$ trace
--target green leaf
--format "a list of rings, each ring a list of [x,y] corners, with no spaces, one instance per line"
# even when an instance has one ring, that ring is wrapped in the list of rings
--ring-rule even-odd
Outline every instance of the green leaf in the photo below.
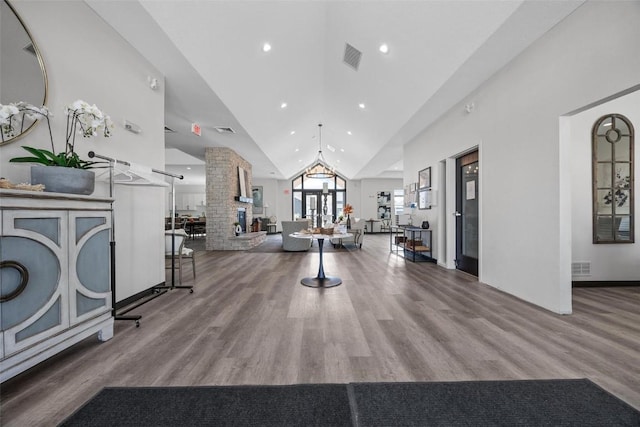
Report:
[[[19,157],[10,159],[10,162],[21,163],[36,163],[48,166],[56,166],[83,169],[89,169],[102,162],[88,161],[82,159],[73,151],[69,153],[63,152],[56,154],[51,151],[44,149],[39,149],[27,146],[23,146],[24,149],[33,155],[33,157]]]
[[[18,158],[14,158],[10,159],[10,162],[19,163],[37,163],[49,166],[51,165],[51,161],[37,157],[16,157]]]

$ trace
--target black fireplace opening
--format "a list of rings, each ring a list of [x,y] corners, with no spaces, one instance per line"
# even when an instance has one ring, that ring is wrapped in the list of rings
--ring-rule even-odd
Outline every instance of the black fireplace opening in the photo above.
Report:
[[[245,233],[246,231],[246,208],[238,208],[237,211],[237,222],[239,222],[242,229],[242,232]]]

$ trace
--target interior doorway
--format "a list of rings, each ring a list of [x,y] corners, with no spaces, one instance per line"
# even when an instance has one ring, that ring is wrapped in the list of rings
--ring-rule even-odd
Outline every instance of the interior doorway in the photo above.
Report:
[[[461,270],[478,277],[479,251],[479,154],[477,150],[456,159],[456,247],[455,264],[457,269]]]

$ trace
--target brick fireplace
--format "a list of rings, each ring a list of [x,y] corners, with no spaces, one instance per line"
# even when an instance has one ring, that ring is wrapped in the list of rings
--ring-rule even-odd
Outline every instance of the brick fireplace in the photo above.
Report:
[[[245,224],[243,230],[247,231],[247,224],[251,224],[253,220],[252,204],[235,200],[240,194],[240,182],[238,172],[240,166],[246,173],[246,186],[250,197],[252,182],[252,165],[231,149],[224,147],[205,148],[206,174],[206,195],[207,199],[206,208],[207,223],[206,250],[245,250],[258,245],[266,239],[266,232],[248,233],[236,236],[234,223],[238,221],[240,209],[245,209]]]

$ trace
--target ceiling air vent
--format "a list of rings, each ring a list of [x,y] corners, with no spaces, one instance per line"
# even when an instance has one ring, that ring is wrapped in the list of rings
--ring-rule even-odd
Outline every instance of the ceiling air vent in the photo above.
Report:
[[[228,133],[235,134],[235,131],[230,127],[223,127],[219,126],[214,128],[216,131],[222,134]]]
[[[361,60],[362,53],[354,47],[347,43],[346,43],[344,56],[343,61],[352,68],[357,71]]]
[[[167,133],[175,133],[175,131],[166,126],[164,126],[164,132]]]

